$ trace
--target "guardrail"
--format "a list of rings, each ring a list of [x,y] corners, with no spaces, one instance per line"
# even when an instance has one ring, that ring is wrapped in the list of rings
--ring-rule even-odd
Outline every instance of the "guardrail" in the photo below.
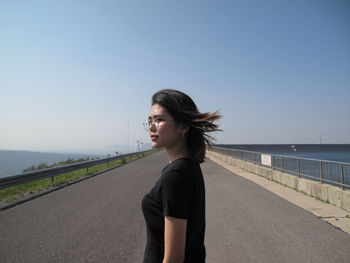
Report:
[[[310,159],[264,153],[258,152],[239,150],[212,146],[212,151],[233,157],[233,158],[253,163],[259,165],[269,167],[273,169],[278,170],[303,178],[340,187],[343,190],[350,189],[350,163],[336,162],[324,160]]]
[[[114,156],[112,157],[83,162],[75,164],[66,165],[58,167],[49,168],[35,171],[19,174],[6,177],[0,178],[0,190],[8,187],[17,185],[37,180],[45,178],[51,177],[51,181],[54,182],[54,177],[58,175],[80,169],[87,168],[87,173],[90,166],[91,167],[100,164],[107,163],[108,168],[108,163],[116,160],[121,159],[137,154],[141,154],[151,151],[149,150],[145,151],[137,152],[127,154]]]

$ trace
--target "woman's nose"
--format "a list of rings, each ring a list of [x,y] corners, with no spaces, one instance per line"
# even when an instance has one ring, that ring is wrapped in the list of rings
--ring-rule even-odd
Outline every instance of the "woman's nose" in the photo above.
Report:
[[[152,121],[150,127],[149,125],[149,130],[152,131],[156,131],[157,129],[155,124],[156,123]]]

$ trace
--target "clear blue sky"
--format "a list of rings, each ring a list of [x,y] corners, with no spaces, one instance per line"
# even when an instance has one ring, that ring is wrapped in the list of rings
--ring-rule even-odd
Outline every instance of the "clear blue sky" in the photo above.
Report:
[[[323,143],[350,143],[350,2],[334,0],[216,1],[168,1],[162,0],[126,1],[26,1],[0,0],[0,149],[36,150],[45,151],[88,151],[92,149],[102,149],[109,145],[128,144],[135,146],[137,138],[149,143],[147,133],[143,131],[142,122],[148,117],[151,95],[159,89],[168,88],[178,89],[192,96],[201,111],[220,111],[224,118],[219,122],[224,132],[214,134],[218,143],[319,143],[321,135]]]

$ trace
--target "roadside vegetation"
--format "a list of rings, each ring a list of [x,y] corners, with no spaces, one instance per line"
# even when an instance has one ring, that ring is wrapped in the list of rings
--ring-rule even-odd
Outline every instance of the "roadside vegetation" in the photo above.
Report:
[[[62,166],[72,164],[78,163],[86,161],[90,161],[94,160],[99,159],[99,157],[95,158],[91,158],[87,157],[89,158],[71,159],[67,159],[67,160],[52,164],[53,165],[47,165],[46,163],[42,163],[36,166],[34,165],[23,170],[22,169],[22,173],[24,173],[38,170],[50,168]]]
[[[64,185],[75,180],[80,179],[91,176],[98,172],[100,172],[119,165],[128,163],[141,157],[149,155],[153,153],[158,150],[154,149],[150,151],[145,153],[138,153],[131,156],[127,157],[107,163],[105,163],[86,168],[81,169],[70,172],[55,176],[53,181],[50,177],[15,186],[10,187],[0,190],[0,202],[8,202],[25,197],[27,195],[36,194],[42,191],[50,188],[59,186]],[[22,172],[27,172],[70,164],[77,163],[94,159],[82,159],[77,160],[71,159],[51,165],[48,165],[44,163],[24,169]]]

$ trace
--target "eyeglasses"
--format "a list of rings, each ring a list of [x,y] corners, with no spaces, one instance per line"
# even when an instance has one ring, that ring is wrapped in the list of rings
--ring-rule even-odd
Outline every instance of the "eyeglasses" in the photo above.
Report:
[[[156,119],[150,119],[146,121],[143,122],[144,129],[145,129],[148,133],[149,129],[152,127],[153,123],[158,131],[159,125],[159,123],[163,120],[159,118],[154,118]]]
[[[151,118],[146,121],[143,122],[144,129],[148,132],[153,125],[154,124],[156,129],[158,130],[159,128],[160,123],[164,121],[163,119],[159,117],[154,117],[156,118],[152,119]]]

